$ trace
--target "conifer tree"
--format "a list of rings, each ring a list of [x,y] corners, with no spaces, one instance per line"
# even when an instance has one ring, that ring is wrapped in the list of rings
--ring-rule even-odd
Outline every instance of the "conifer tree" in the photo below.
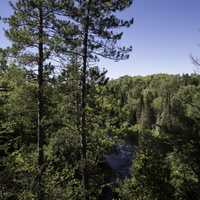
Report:
[[[45,69],[51,68],[51,62],[59,59],[63,48],[67,50],[70,39],[67,44],[60,36],[59,32],[59,28],[64,25],[66,25],[64,30],[66,36],[68,31],[73,29],[68,29],[69,25],[63,20],[58,18],[59,12],[59,1],[49,0],[19,0],[15,3],[11,3],[12,8],[14,12],[12,16],[5,20],[9,24],[9,28],[6,32],[7,36],[12,43],[12,47],[10,50],[15,58],[18,58],[15,61],[26,67],[28,71],[36,72],[37,76],[37,83],[38,87],[37,98],[37,139],[38,161],[38,175],[37,179],[38,185],[37,192],[38,200],[44,199],[44,194],[42,182],[42,174],[44,170],[45,163],[43,145],[44,147],[45,139],[44,121],[45,119],[45,98],[44,94],[46,78],[45,75]]]
[[[88,190],[88,186],[87,161],[87,135],[88,137],[86,109],[87,105],[87,72],[89,65],[89,61],[98,61],[99,57],[102,57],[112,59],[116,61],[122,60],[128,58],[128,54],[132,48],[130,47],[120,47],[116,44],[122,37],[123,33],[117,31],[119,28],[128,27],[133,23],[133,19],[129,20],[125,20],[119,19],[116,15],[117,12],[122,11],[127,8],[131,6],[133,0],[109,0],[105,1],[99,0],[90,0],[84,1],[74,0],[70,5],[68,1],[63,0],[63,16],[66,16],[71,22],[76,24],[78,30],[77,34],[79,37],[80,44],[80,48],[79,54],[82,58],[82,65],[81,88],[81,127],[80,131],[82,148],[82,159],[83,163],[82,182],[84,193],[85,199],[89,199]]]

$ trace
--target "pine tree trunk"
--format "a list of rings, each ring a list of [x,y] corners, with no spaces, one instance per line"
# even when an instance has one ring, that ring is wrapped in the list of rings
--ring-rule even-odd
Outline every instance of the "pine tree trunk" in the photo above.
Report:
[[[83,169],[82,174],[82,184],[84,192],[84,198],[85,200],[89,200],[88,187],[88,182],[87,163],[87,149],[86,122],[86,110],[85,112],[86,104],[87,89],[86,87],[87,69],[88,51],[88,41],[89,23],[89,13],[91,0],[90,0],[88,4],[88,10],[85,27],[84,26],[84,31],[83,50],[83,60],[82,79],[81,84],[82,82],[81,95],[81,136],[82,154]]]
[[[44,84],[43,75],[43,63],[44,59],[43,52],[43,15],[42,2],[39,9],[39,40],[38,51],[39,55],[38,64],[38,114],[37,131],[38,159],[38,187],[37,194],[38,200],[44,200],[44,194],[42,180],[42,170],[44,162],[44,154],[43,149],[44,133],[43,128],[42,121],[44,114],[44,109],[43,86],[44,88],[43,82]]]
[[[82,111],[81,114],[81,137],[82,153],[83,171],[82,178],[82,182],[84,191],[85,199],[88,200],[89,198],[87,193],[88,189],[88,179],[86,163],[87,161],[87,150],[86,125],[86,110],[85,112],[86,104],[86,93],[87,93],[86,88],[86,84],[87,60],[87,52],[88,34],[86,30],[84,38],[84,52],[83,61],[82,80],[82,88],[81,94],[82,92],[81,111]]]

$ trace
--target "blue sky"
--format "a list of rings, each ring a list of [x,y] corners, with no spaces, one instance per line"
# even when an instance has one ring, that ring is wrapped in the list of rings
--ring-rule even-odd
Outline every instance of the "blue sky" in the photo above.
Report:
[[[200,0],[135,0],[134,5],[130,8],[124,11],[121,15],[125,18],[129,18],[134,17],[135,19],[134,25],[128,30],[124,31],[124,37],[121,43],[133,46],[133,51],[130,56],[129,60],[119,62],[115,62],[102,59],[99,65],[108,69],[108,76],[115,78],[128,74],[129,75],[143,75],[159,73],[171,73],[175,74],[180,73],[192,73],[196,68],[193,64],[190,58],[190,55],[196,56],[200,56],[200,32]],[[11,11],[8,4],[8,0],[1,0],[0,5],[0,16],[8,16]],[[5,39],[2,29],[2,23],[0,26],[0,38],[1,40],[0,47],[4,47],[8,44]]]

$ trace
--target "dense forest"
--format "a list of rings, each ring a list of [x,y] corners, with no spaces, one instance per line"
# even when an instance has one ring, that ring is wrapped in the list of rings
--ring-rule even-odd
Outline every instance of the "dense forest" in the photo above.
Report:
[[[0,199],[5,200],[170,200],[200,200],[200,77],[198,73],[178,75],[160,74],[145,76],[126,76],[116,79],[108,79],[106,70],[98,67],[98,62],[101,57],[118,61],[128,59],[132,47],[119,46],[117,42],[122,39],[123,33],[119,30],[131,27],[134,19],[122,20],[116,14],[130,7],[133,2],[129,0],[86,0],[18,0],[14,3],[10,3],[14,13],[10,17],[2,19],[2,23],[7,23],[5,33],[11,44],[8,48],[0,49]]]

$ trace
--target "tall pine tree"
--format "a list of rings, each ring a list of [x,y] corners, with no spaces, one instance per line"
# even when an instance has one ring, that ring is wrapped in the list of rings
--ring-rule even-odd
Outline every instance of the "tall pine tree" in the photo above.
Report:
[[[87,114],[86,110],[87,106],[87,71],[89,67],[89,63],[92,61],[98,61],[100,57],[108,58],[117,61],[128,58],[128,54],[132,48],[130,47],[120,47],[117,45],[118,41],[122,38],[123,33],[116,31],[120,28],[129,27],[133,23],[133,19],[129,20],[123,20],[117,17],[116,13],[122,11],[127,8],[131,6],[133,0],[94,0],[89,0],[85,1],[76,0],[71,2],[63,0],[63,16],[67,17],[70,21],[76,25],[77,29],[77,35],[80,41],[79,54],[82,58],[82,64],[81,87],[81,117],[80,115],[81,126],[80,130],[82,150],[82,162],[83,166],[82,171],[82,184],[84,192],[85,199],[89,199],[89,193],[88,195],[89,185],[89,181],[87,171],[87,139],[88,135],[87,124]]]
[[[34,73],[36,70],[38,90],[37,95],[37,140],[38,162],[38,171],[37,184],[38,182],[37,192],[38,200],[44,199],[44,193],[42,180],[42,176],[45,166],[44,150],[43,148],[45,141],[45,129],[44,125],[45,117],[45,93],[46,75],[45,70],[52,66],[52,62],[56,64],[60,58],[63,52],[63,47],[66,52],[70,44],[70,40],[64,39],[60,36],[60,31],[65,32],[65,36],[70,32],[72,36],[73,29],[69,29],[69,23],[59,18],[59,14],[60,6],[59,1],[49,0],[19,0],[13,4],[11,3],[14,12],[12,16],[5,20],[9,24],[9,28],[6,32],[7,36],[12,43],[12,48],[10,49],[17,62],[26,67],[30,71]],[[60,27],[65,26],[65,30],[60,30]]]

